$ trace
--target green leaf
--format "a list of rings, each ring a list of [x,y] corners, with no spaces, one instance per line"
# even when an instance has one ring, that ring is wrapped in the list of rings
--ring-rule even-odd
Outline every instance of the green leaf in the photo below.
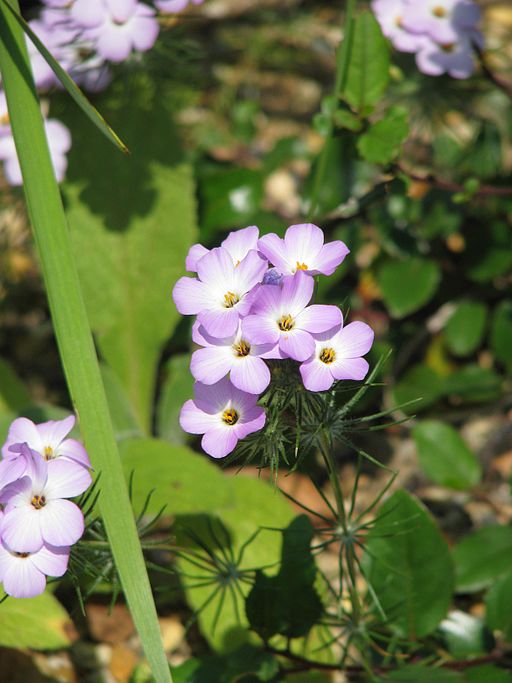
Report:
[[[270,654],[250,645],[245,645],[227,656],[206,657],[199,659],[190,660],[175,669],[173,673],[175,683],[251,683],[255,681],[274,681],[279,671],[279,666],[276,659]]]
[[[1,647],[22,648],[30,648],[40,650],[53,650],[60,649],[70,646],[70,641],[66,631],[72,627],[71,621],[66,611],[54,596],[47,592],[34,598],[22,599],[8,598],[0,604],[0,643]]]
[[[283,531],[283,537],[280,568],[277,576],[269,577],[261,571],[257,572],[254,585],[246,600],[246,613],[252,628],[258,632],[265,640],[278,633],[290,638],[306,636],[314,625],[319,621],[323,611],[323,606],[314,586],[316,574],[316,565],[310,547],[313,536],[313,528],[310,521],[305,515],[300,515]]]
[[[368,130],[358,138],[357,146],[360,153],[367,162],[380,164],[389,164],[400,152],[402,144],[407,137],[409,131],[407,111],[401,107],[393,107],[388,110],[383,118],[375,123],[371,124]]]
[[[492,650],[494,643],[492,636],[486,628],[482,620],[467,613],[459,610],[453,610],[440,624],[439,630],[443,637],[446,646],[451,655],[456,659],[466,659],[469,657],[480,656]]]
[[[120,450],[124,472],[127,478],[134,471],[132,504],[136,512],[141,509],[149,492],[154,489],[148,513],[156,513],[165,505],[167,514],[179,514],[217,510],[232,503],[234,498],[230,480],[204,456],[200,456],[184,446],[172,445],[164,441],[143,438],[123,440],[120,444]]]
[[[384,38],[379,24],[370,11],[363,11],[356,19],[345,87],[341,94],[353,108],[362,113],[368,113],[375,104],[380,100],[386,89],[389,81],[390,53],[388,41]]]
[[[402,409],[409,414],[413,414],[424,410],[438,401],[443,394],[443,378],[439,375],[431,368],[425,365],[418,365],[411,368],[401,379],[394,388],[393,392],[394,400],[397,405],[401,405],[410,401],[416,401],[412,404]]]
[[[188,437],[181,428],[179,424],[179,414],[182,406],[186,400],[192,396],[194,380],[190,372],[190,353],[176,355],[170,358],[164,369],[164,379],[157,411],[158,436],[172,443],[179,444],[185,443]]]
[[[473,403],[479,403],[493,400],[499,397],[502,391],[502,379],[496,372],[489,368],[483,368],[475,364],[468,364],[459,371],[448,376],[444,380],[443,393],[460,402]]]
[[[508,642],[512,642],[512,573],[509,573],[499,579],[492,585],[487,594],[485,599],[486,607],[486,622],[490,629],[500,631],[504,639]]]
[[[421,467],[427,476],[435,482],[443,486],[464,490],[472,487],[479,483],[482,473],[481,466],[475,455],[469,448],[456,430],[443,422],[435,420],[425,420],[418,423],[413,429],[413,436],[418,452]]]
[[[445,329],[445,340],[449,350],[455,355],[463,357],[472,354],[480,345],[484,334],[487,317],[487,307],[482,303],[471,301],[461,301],[448,322]]]
[[[512,300],[507,300],[499,303],[494,312],[492,320],[490,340],[491,347],[494,354],[497,359],[506,366],[510,372],[512,368]]]
[[[391,683],[463,683],[464,679],[461,673],[441,668],[434,668],[430,666],[409,665],[392,672],[384,678],[379,679],[379,683],[384,683],[388,681]]]
[[[454,548],[453,552],[456,574],[456,587],[458,592],[469,593],[475,592],[487,587],[495,580],[509,571],[512,564],[512,531],[511,526],[491,525],[481,529],[466,537]]]
[[[396,632],[404,637],[419,638],[431,633],[445,616],[451,600],[453,587],[453,567],[448,547],[432,517],[420,503],[403,490],[399,490],[381,507],[377,521],[368,536],[366,561],[368,579],[378,597],[387,619]]]
[[[144,95],[143,88],[135,83],[132,92],[129,87],[104,99],[104,105],[110,114],[111,120],[122,128],[132,150],[132,156],[128,159],[111,154],[104,140],[90,135],[83,127],[72,126],[74,142],[70,158],[69,180],[64,185],[71,234],[91,325],[96,334],[99,347],[105,359],[121,381],[142,429],[149,432],[158,361],[164,341],[169,337],[180,317],[171,299],[172,286],[183,272],[186,253],[196,237],[194,187],[191,167],[182,160],[169,113],[163,105]],[[150,136],[141,135],[141,129],[153,132]]]
[[[393,316],[397,318],[403,317],[417,310],[427,303],[436,292],[440,279],[440,271],[438,265],[433,261],[417,257],[412,257],[405,261],[389,261],[383,265],[378,275],[378,282],[381,288],[384,300]]]
[[[80,89],[58,62],[52,55],[20,14],[11,6],[7,0],[0,0],[8,9],[48,64],[66,90],[83,112],[101,132],[105,135],[108,140],[121,150],[125,154],[129,153],[129,150],[120,138],[91,103],[87,99]]]
[[[508,670],[489,665],[482,666],[469,667],[465,672],[464,677],[465,683],[512,683],[512,672]]]
[[[0,358],[0,412],[9,411],[17,413],[23,410],[31,401],[30,395],[24,383],[18,377],[14,371],[8,363]]]

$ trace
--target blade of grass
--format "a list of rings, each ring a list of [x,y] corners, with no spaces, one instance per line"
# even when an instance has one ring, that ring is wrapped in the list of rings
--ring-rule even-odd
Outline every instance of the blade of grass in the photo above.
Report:
[[[92,104],[88,100],[77,85],[48,50],[21,15],[15,10],[8,0],[0,0],[10,12],[41,54],[68,93],[88,117],[109,140],[125,154],[129,154],[129,150],[124,143]]]
[[[38,100],[33,81],[23,32],[13,13],[0,1],[0,68],[9,109],[11,124],[22,171],[27,205],[40,258],[57,340],[71,398],[78,414],[85,443],[96,471],[101,471],[100,493],[98,502],[127,601],[157,683],[173,683],[161,641],[159,624],[116,444],[96,355],[69,240],[67,225],[60,194],[53,171]],[[10,0],[14,10],[19,11],[18,0]]]

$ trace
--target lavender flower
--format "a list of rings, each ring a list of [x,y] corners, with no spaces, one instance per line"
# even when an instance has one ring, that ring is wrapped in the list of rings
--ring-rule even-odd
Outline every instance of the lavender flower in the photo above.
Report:
[[[37,551],[32,553],[12,551],[3,539],[0,543],[0,580],[3,584],[4,591],[9,595],[16,598],[31,598],[44,592],[46,584],[46,576],[61,577],[66,572],[69,558],[69,547],[55,547],[45,544]]]
[[[243,338],[240,322],[236,332],[229,337],[220,339],[211,337],[197,321],[193,327],[192,338],[195,343],[205,347],[195,351],[192,355],[191,364],[191,373],[196,380],[208,385],[214,384],[228,374],[233,385],[240,390],[253,394],[260,394],[266,389],[270,382],[270,371],[262,358],[272,356],[273,344],[261,345],[251,344]]]
[[[315,341],[315,351],[311,358],[300,366],[300,372],[306,389],[313,391],[324,391],[329,389],[336,380],[363,380],[367,373],[369,368],[367,361],[361,357],[369,351],[373,342],[374,334],[372,329],[366,324],[362,322],[353,322],[346,326],[323,334],[314,335]]]
[[[45,129],[47,137],[52,161],[57,181],[60,182],[63,180],[67,166],[67,161],[66,154],[69,150],[71,146],[71,136],[67,127],[59,121],[55,119],[49,119],[45,121]],[[15,146],[14,139],[9,128],[9,133],[0,135],[0,160],[4,161],[4,174],[7,181],[10,185],[18,186],[23,184],[23,180]]]
[[[225,378],[210,386],[197,382],[194,388],[194,399],[186,402],[180,412],[180,426],[188,433],[204,435],[201,442],[203,450],[214,458],[223,458],[234,450],[239,439],[243,439],[249,434],[261,429],[265,423],[265,414],[263,408],[257,406],[258,396],[238,390]]]
[[[235,334],[238,327],[239,319],[249,313],[252,300],[251,290],[260,282],[267,268],[267,262],[254,251],[250,251],[237,267],[234,264],[231,256],[225,248],[215,248],[197,262],[198,279],[187,277],[180,278],[173,289],[173,298],[178,311],[185,315],[196,315],[208,334],[214,337],[224,338]]]
[[[72,19],[82,28],[82,38],[94,41],[97,53],[102,57],[113,62],[121,62],[128,58],[133,50],[141,52],[149,50],[154,44],[159,32],[158,22],[155,17],[155,11],[147,5],[135,0],[76,0],[70,10]]]
[[[197,5],[202,4],[203,0],[155,0],[155,5],[161,12],[172,13],[178,13],[182,11],[190,4]]]
[[[82,513],[76,505],[67,499],[79,495],[87,489],[91,482],[90,473],[84,468],[63,460],[54,460],[47,462],[36,452],[31,450],[25,443],[22,451],[31,461],[30,468],[22,478],[3,489],[0,501],[5,507],[5,512],[0,529],[0,535],[4,543],[15,552],[36,552],[45,544],[61,547],[71,545],[79,539],[84,529],[84,522]]]
[[[403,25],[403,18],[406,5],[406,0],[373,0],[372,5],[372,9],[381,27],[383,34],[390,39],[394,47],[398,50],[403,52],[414,53],[425,43],[425,36],[406,30]]]
[[[221,247],[225,249],[231,256],[235,266],[239,264],[247,255],[252,250],[257,250],[259,234],[259,229],[255,226],[251,226],[229,233],[226,239],[221,242]],[[193,244],[190,248],[186,258],[186,270],[190,272],[197,272],[197,267],[198,261],[210,251],[200,244]]]
[[[421,2],[406,0],[402,21],[402,26],[407,30],[413,33],[426,35],[438,44],[447,44],[457,42],[462,32],[474,30],[480,19],[480,10],[473,0],[422,0]]]
[[[283,286],[261,285],[255,295],[250,315],[242,320],[242,336],[251,344],[270,344],[278,348],[282,357],[287,357],[300,361],[305,361],[314,353],[315,343],[312,334],[324,332],[343,323],[341,312],[336,306],[324,305],[307,306],[312,297],[314,285],[313,279],[303,271],[299,271],[292,277],[285,278]]]
[[[482,45],[480,33],[476,32],[472,35],[461,35],[457,41],[445,44],[439,44],[430,40],[426,41],[416,55],[416,64],[421,72],[432,76],[436,76],[448,73],[452,78],[465,79],[471,76],[475,68],[475,62],[473,52],[473,44]]]
[[[312,224],[291,225],[287,230],[283,240],[273,233],[263,236],[258,242],[258,247],[261,252],[283,275],[292,274],[299,270],[305,271],[312,275],[322,274],[331,275],[350,251],[342,241],[334,241],[324,245],[324,233],[320,228]]]
[[[15,454],[24,452],[23,445],[27,444],[29,448],[38,453],[47,461],[53,460],[58,458],[90,468],[91,466],[88,456],[83,445],[74,439],[65,438],[73,428],[75,423],[75,417],[72,415],[62,420],[42,422],[36,425],[30,420],[24,417],[17,418],[11,423],[6,441],[2,448],[2,456],[6,459],[12,459]]]

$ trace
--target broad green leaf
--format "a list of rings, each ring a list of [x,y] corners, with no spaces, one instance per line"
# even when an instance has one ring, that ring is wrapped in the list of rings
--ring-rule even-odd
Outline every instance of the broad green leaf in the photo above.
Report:
[[[84,95],[80,89],[49,51],[20,14],[11,6],[7,0],[0,0],[7,7],[28,37],[41,54],[68,93],[84,113],[101,132],[105,135],[107,139],[117,147],[124,153],[129,153],[128,149],[121,139]]]
[[[490,341],[492,350],[496,358],[507,367],[508,371],[512,371],[512,300],[508,300],[500,302],[493,313]]]
[[[389,683],[464,683],[463,674],[455,671],[451,671],[440,667],[436,668],[431,666],[411,665],[392,671],[387,677],[379,679],[379,683],[385,683],[389,680]]]
[[[190,513],[215,511],[233,502],[234,496],[231,480],[226,476],[204,456],[200,456],[184,446],[172,445],[164,441],[143,438],[123,440],[120,444],[120,451],[124,470],[127,477],[134,471],[133,490],[133,506],[136,512],[141,509],[149,491],[154,490],[148,512],[156,513],[165,505],[167,514],[172,515]]]
[[[464,683],[512,683],[512,671],[490,665],[484,665],[467,668],[464,674]]]
[[[0,412],[8,411],[19,412],[31,402],[30,395],[25,385],[7,362],[0,358]]]
[[[416,401],[410,405],[402,409],[409,414],[420,412],[424,410],[439,400],[443,394],[443,378],[439,375],[431,368],[426,365],[418,365],[411,368],[400,380],[394,388],[393,392],[394,400],[397,405],[401,405],[410,401]]]
[[[481,619],[460,610],[454,610],[440,623],[439,630],[443,637],[444,642],[451,655],[456,659],[465,659],[469,657],[480,656],[492,650],[494,645],[494,641],[490,633]]]
[[[49,650],[60,649],[70,646],[70,641],[66,630],[72,627],[71,621],[66,611],[54,596],[47,592],[34,598],[24,599],[17,599],[9,597],[0,605],[0,643],[1,647],[22,648],[29,648],[39,650]]]
[[[184,402],[192,397],[194,380],[190,372],[190,353],[172,356],[166,364],[164,370],[165,374],[157,411],[157,430],[160,437],[172,443],[180,444],[185,443],[188,437],[179,425],[179,413]]]
[[[366,562],[368,579],[377,595],[389,623],[396,632],[404,637],[419,638],[431,633],[447,613],[453,591],[453,566],[448,547],[432,517],[420,503],[403,490],[399,490],[380,508],[377,521],[368,535]]]
[[[512,642],[512,573],[508,573],[495,582],[488,591],[485,601],[486,605],[486,622],[490,629],[500,631],[504,639],[508,642]]]
[[[175,683],[251,683],[258,681],[275,681],[279,670],[278,662],[272,655],[250,645],[245,645],[227,656],[212,656],[190,660],[173,670],[173,678]]]
[[[281,529],[287,526],[293,517],[293,512],[288,502],[280,492],[263,480],[238,475],[228,479],[234,494],[234,501],[227,504],[215,512],[230,534],[234,553],[258,530],[262,531],[245,549],[242,567],[251,568],[274,565],[279,561],[282,536],[279,532],[263,528],[268,527]],[[203,634],[217,651],[229,651],[246,642],[249,636],[244,602],[239,594],[225,600],[220,617],[214,628],[218,599],[214,601],[200,614],[199,623]],[[210,587],[191,590],[187,592],[188,601],[194,609],[198,609],[212,592]],[[243,589],[245,595],[251,586]]]
[[[353,108],[362,113],[368,113],[371,109],[381,98],[387,87],[389,79],[390,53],[388,41],[384,38],[379,24],[370,11],[362,11],[356,19],[345,87],[341,94]]]
[[[457,356],[468,356],[478,349],[483,338],[484,334],[487,317],[487,309],[486,305],[479,302],[471,301],[462,301],[457,307],[454,313],[449,320],[445,329],[445,341],[450,351]]]
[[[512,530],[511,526],[491,525],[481,529],[466,537],[454,548],[453,552],[456,574],[456,587],[458,592],[467,593],[475,592],[487,587],[495,580],[509,571],[512,564]]]
[[[269,576],[261,571],[257,572],[254,585],[246,600],[246,613],[252,628],[266,640],[276,634],[281,634],[289,638],[304,637],[319,620],[323,611],[323,606],[314,586],[316,574],[316,565],[310,547],[313,536],[313,528],[310,521],[304,514],[295,519],[283,532],[280,569],[276,576]]]
[[[381,288],[384,300],[392,315],[397,318],[403,317],[419,309],[430,300],[436,291],[440,280],[440,273],[439,266],[433,261],[417,257],[412,257],[405,261],[389,261],[383,265],[378,275],[378,281]]]
[[[380,164],[389,164],[400,152],[401,146],[407,137],[409,131],[407,111],[401,107],[393,107],[388,110],[383,118],[375,123],[371,124],[368,130],[358,138],[357,146],[360,153],[367,162]]]
[[[489,368],[484,368],[474,364],[469,364],[464,366],[461,370],[444,378],[443,389],[444,394],[456,399],[459,402],[472,403],[479,403],[493,400],[499,397],[502,391],[502,378],[493,370]]]
[[[418,452],[421,467],[428,477],[438,484],[456,489],[464,490],[472,487],[479,483],[481,476],[481,466],[475,455],[468,447],[457,431],[451,426],[436,420],[425,420],[418,423],[413,429],[413,436]]]
[[[127,85],[125,90],[104,99],[104,106],[112,121],[121,128],[132,149],[132,157],[126,158],[111,154],[106,142],[81,126],[72,126],[74,143],[70,157],[69,179],[64,187],[73,244],[91,324],[104,358],[120,379],[142,428],[149,431],[158,360],[164,342],[180,319],[171,299],[172,287],[184,269],[184,260],[189,247],[196,237],[194,191],[191,167],[182,159],[169,113],[162,103],[144,95],[141,88],[135,85],[133,93]],[[141,131],[151,129],[151,135],[141,135]]]
[[[495,278],[508,273],[512,267],[512,256],[510,226],[505,220],[492,222],[485,230],[470,231],[467,236],[464,267],[470,279],[479,283],[489,282]]]
[[[134,414],[123,387],[112,369],[107,364],[101,364],[101,373],[115,434],[118,440],[142,436],[141,429]]]

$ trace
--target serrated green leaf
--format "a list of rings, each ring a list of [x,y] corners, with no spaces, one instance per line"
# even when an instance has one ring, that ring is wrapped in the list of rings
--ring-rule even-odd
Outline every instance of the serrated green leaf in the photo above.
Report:
[[[432,517],[422,505],[405,491],[399,490],[380,508],[377,521],[368,535],[366,562],[368,579],[377,595],[391,627],[400,635],[411,638],[423,637],[434,630],[447,613],[453,591],[453,566],[448,547]]]
[[[390,53],[388,41],[384,38],[379,24],[370,11],[362,11],[355,21],[352,46],[349,61],[345,87],[341,94],[352,107],[361,113],[368,113],[372,106],[378,102],[386,90],[389,80]]]
[[[360,153],[363,158],[370,163],[387,164],[391,162],[400,152],[402,144],[407,137],[409,131],[407,111],[401,107],[393,107],[388,110],[383,118],[375,123],[371,124],[368,130],[358,138],[357,146]]]
[[[436,292],[440,279],[440,273],[439,266],[433,261],[417,257],[412,257],[405,261],[389,261],[385,263],[378,274],[378,282],[381,288],[384,300],[393,316],[397,318],[403,317],[417,310],[427,303]]]
[[[196,236],[194,186],[191,167],[182,160],[168,111],[158,102],[144,100],[137,85],[132,93],[129,88],[104,99],[112,120],[122,126],[134,154],[128,159],[109,154],[104,140],[90,136],[82,127],[73,129],[74,143],[70,158],[69,177],[64,185],[71,234],[89,316],[102,354],[123,385],[141,428],[149,432],[158,360],[163,345],[180,319],[171,299],[172,287],[184,270],[185,255]],[[139,131],[150,128],[151,136],[141,136]]]
[[[413,435],[422,469],[430,479],[443,486],[464,490],[472,487],[480,482],[482,471],[481,466],[475,455],[468,447],[457,431],[451,426],[436,420],[425,420],[418,423],[413,429]]]
[[[469,593],[475,592],[487,587],[496,579],[510,571],[512,564],[512,531],[511,526],[489,525],[467,536],[455,546],[453,552],[456,574],[456,587],[458,592]]]
[[[51,650],[64,648],[70,645],[70,641],[67,632],[72,626],[71,621],[66,611],[54,596],[47,592],[34,598],[23,599],[7,598],[0,606],[0,645],[4,647],[21,648],[30,648],[38,650]],[[0,598],[4,596],[1,590]]]

